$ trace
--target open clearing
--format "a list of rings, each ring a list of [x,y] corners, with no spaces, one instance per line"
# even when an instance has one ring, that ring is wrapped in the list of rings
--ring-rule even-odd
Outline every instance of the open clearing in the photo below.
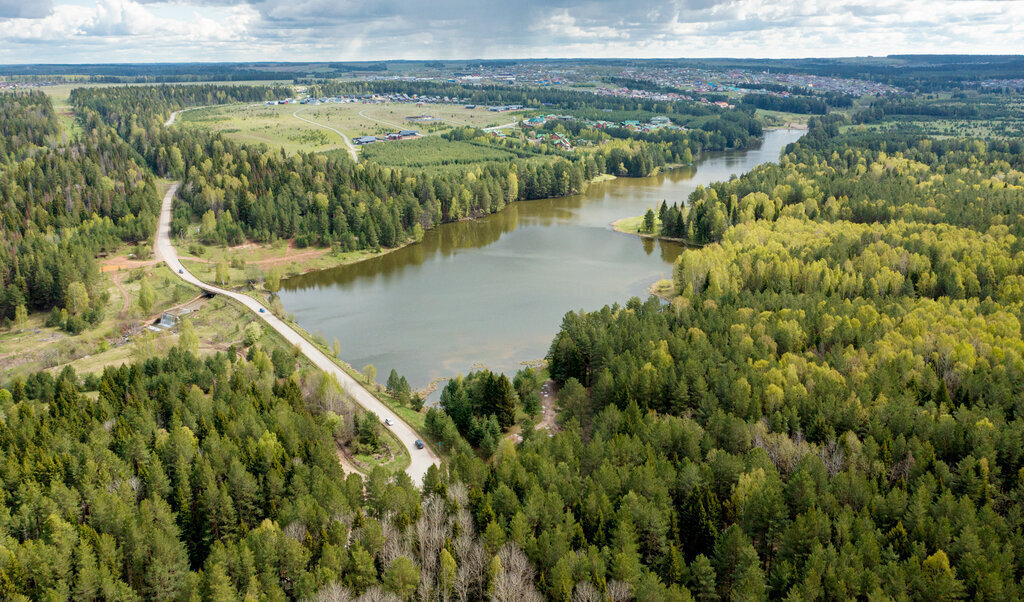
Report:
[[[179,123],[184,126],[195,126],[218,132],[238,141],[283,148],[287,153],[304,152],[319,152],[346,148],[342,138],[321,127],[295,118],[293,114],[301,107],[303,117],[342,132],[350,138],[361,136],[385,134],[400,129],[417,130],[426,137],[454,127],[470,126],[484,128],[505,124],[514,118],[508,114],[491,112],[485,107],[469,109],[456,105],[401,103],[344,103],[317,105],[278,105],[268,106],[263,104],[231,105],[189,111],[179,116]],[[436,121],[409,121],[405,118],[424,115],[435,117]]]

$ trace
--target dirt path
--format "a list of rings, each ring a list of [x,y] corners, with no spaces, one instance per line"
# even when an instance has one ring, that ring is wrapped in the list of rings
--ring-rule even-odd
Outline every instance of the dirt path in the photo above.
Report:
[[[366,475],[356,467],[351,459],[343,449],[340,443],[336,445],[336,453],[338,461],[345,473],[354,473],[359,475],[365,479]]]
[[[123,299],[122,307],[118,315],[119,319],[125,319],[130,308],[131,300],[130,295],[122,283],[123,275],[119,270],[111,275],[111,279],[121,294]]]
[[[129,270],[140,267],[149,267],[157,265],[157,260],[144,260],[130,259],[124,256],[114,256],[106,259],[101,263],[100,272],[115,272],[123,270]]]
[[[278,257],[273,257],[256,260],[246,261],[246,265],[255,265],[260,266],[273,265],[300,260],[318,258],[330,252],[330,249],[312,249],[312,250],[289,254],[293,247],[289,246],[284,256]],[[191,256],[182,255],[180,259],[202,263],[211,264],[216,263],[216,260]]]
[[[358,156],[356,151],[356,147],[352,144],[347,136],[339,130],[299,116],[299,112],[305,109],[300,109],[293,112],[293,117],[300,120],[333,132],[337,134],[341,137],[348,148],[349,153],[355,163],[359,162]]]
[[[502,129],[514,128],[518,123],[517,119],[513,121],[513,122],[501,125],[484,128],[483,127],[483,131],[494,131]]]
[[[227,106],[225,105],[208,105],[204,106],[190,107],[176,111],[172,112],[168,120],[164,124],[165,127],[168,127],[174,124],[178,116],[183,112],[207,108],[210,108],[214,106]]]
[[[556,422],[557,412],[555,407],[557,403],[557,386],[555,382],[549,379],[542,386],[540,393],[542,408],[542,416],[540,421],[536,424],[535,429],[538,430],[544,429],[550,432],[557,432],[560,430]]]
[[[357,113],[362,117],[371,121],[385,125],[397,128],[401,130],[403,129],[407,129],[407,127],[403,125],[379,119],[365,115],[361,110]]]

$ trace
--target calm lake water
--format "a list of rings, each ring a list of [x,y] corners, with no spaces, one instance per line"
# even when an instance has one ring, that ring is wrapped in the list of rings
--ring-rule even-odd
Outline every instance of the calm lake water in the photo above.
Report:
[[[280,293],[283,305],[307,331],[341,341],[341,357],[357,368],[373,363],[382,383],[393,367],[418,389],[437,378],[453,376],[483,366],[513,375],[522,362],[544,357],[566,311],[594,309],[635,296],[646,297],[650,284],[671,274],[671,265],[683,249],[677,244],[647,241],[613,231],[609,224],[617,219],[641,214],[663,200],[682,203],[698,185],[729,178],[764,162],[777,160],[782,148],[804,134],[798,130],[768,131],[761,146],[744,151],[710,155],[691,167],[672,170],[647,178],[622,178],[590,185],[585,194],[564,198],[514,203],[499,213],[480,220],[446,224],[427,232],[422,242],[367,261],[286,279]]]

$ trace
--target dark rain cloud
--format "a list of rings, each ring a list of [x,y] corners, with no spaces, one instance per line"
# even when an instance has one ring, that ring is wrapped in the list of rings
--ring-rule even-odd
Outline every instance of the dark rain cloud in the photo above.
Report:
[[[34,19],[49,16],[53,11],[53,4],[52,0],[0,0],[0,18],[29,18]]]

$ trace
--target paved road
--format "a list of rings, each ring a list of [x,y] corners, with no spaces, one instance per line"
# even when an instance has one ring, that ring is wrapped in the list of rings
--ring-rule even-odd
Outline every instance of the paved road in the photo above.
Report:
[[[329,130],[339,135],[343,140],[348,148],[349,153],[355,163],[359,162],[358,156],[356,151],[356,147],[352,144],[347,136],[339,130],[299,116],[299,112],[306,109],[300,109],[293,112],[293,117],[316,126]]]
[[[175,183],[168,190],[163,200],[158,226],[155,249],[156,258],[167,263],[170,268],[184,280],[202,289],[229,297],[243,304],[278,332],[290,343],[297,346],[317,367],[335,376],[343,388],[360,406],[376,415],[382,421],[389,418],[395,423],[390,429],[408,450],[412,461],[406,471],[415,484],[420,485],[427,470],[431,465],[440,465],[440,459],[430,448],[416,449],[414,443],[418,437],[413,429],[321,351],[288,325],[268,311],[259,313],[265,307],[254,298],[205,283],[192,274],[180,263],[177,252],[171,241],[170,228],[173,200],[180,184]]]

